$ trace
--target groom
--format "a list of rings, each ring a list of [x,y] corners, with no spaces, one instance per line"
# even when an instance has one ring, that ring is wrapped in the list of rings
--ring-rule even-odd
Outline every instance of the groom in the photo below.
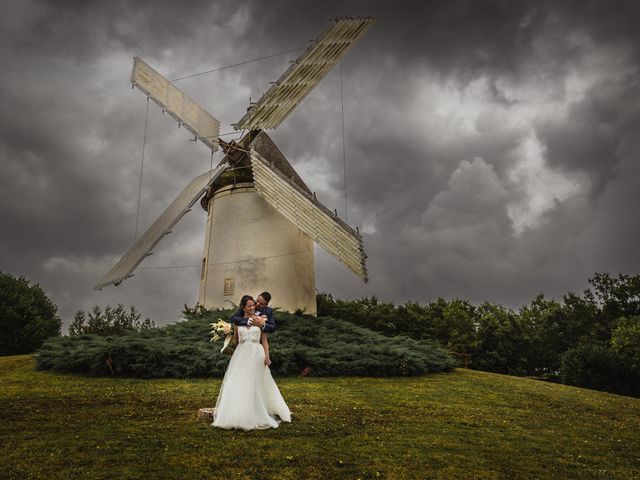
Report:
[[[245,326],[258,325],[265,333],[271,333],[275,332],[276,327],[273,309],[268,306],[271,299],[271,296],[269,292],[262,292],[255,300],[256,305],[255,310],[255,316],[250,318],[244,318],[244,312],[239,308],[229,319],[237,326]]]

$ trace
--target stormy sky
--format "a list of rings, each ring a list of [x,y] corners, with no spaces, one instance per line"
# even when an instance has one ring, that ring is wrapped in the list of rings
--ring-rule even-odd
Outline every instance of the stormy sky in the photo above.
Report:
[[[94,292],[93,287],[131,245],[135,234],[146,105],[145,95],[129,86],[132,56],[139,56],[170,79],[303,48],[337,16],[375,15],[379,20],[342,61],[343,104],[339,68],[334,69],[279,128],[268,132],[321,202],[345,218],[344,176],[341,111],[344,107],[348,223],[363,231],[370,279],[367,285],[316,246],[317,289],[343,299],[375,294],[384,300],[425,302],[440,297],[494,302],[517,308],[541,293],[556,300],[569,291],[583,291],[594,272],[638,274],[640,263],[639,181],[640,177],[640,3],[633,1],[315,1],[83,2],[4,0],[0,24],[0,271],[24,276],[43,287],[58,306],[66,326],[76,310],[98,304],[132,304],[159,324],[176,321],[183,304],[196,304],[206,212],[194,207],[123,285]],[[138,229],[143,232],[192,178],[210,168],[210,151],[152,103],[149,109]],[[221,132],[228,133],[243,114],[251,97],[255,101],[297,56],[295,52],[179,81],[175,84],[221,121]]]

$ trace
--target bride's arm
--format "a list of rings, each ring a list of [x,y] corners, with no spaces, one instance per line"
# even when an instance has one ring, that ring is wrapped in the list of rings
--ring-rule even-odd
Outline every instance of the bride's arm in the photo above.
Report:
[[[264,349],[265,353],[265,365],[270,365],[271,363],[270,357],[269,354],[269,345],[267,335],[263,332],[262,331],[260,341]]]

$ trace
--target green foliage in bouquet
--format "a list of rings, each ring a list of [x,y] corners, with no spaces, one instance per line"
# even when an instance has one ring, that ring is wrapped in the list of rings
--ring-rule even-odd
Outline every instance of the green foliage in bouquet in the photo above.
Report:
[[[124,332],[115,336],[82,335],[74,337],[60,337],[48,340],[39,351],[37,357],[37,368],[94,375],[116,375],[149,378],[173,377],[177,378],[223,376],[230,357],[221,353],[222,342],[210,342],[210,323],[220,318],[228,318],[231,312],[184,309],[187,320],[160,328]],[[390,338],[353,324],[330,318],[299,316],[277,312],[277,331],[269,335],[272,372],[277,375],[298,375],[302,373],[315,376],[406,376],[451,370],[455,364],[447,352],[435,343],[414,340],[401,336]]]

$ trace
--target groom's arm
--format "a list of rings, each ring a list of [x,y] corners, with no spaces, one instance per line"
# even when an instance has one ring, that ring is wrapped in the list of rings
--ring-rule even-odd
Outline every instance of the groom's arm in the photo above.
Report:
[[[233,323],[237,326],[247,326],[248,318],[237,316],[232,316],[230,319],[232,323]]]
[[[263,328],[263,331],[267,333],[271,333],[275,332],[276,328],[274,313],[273,309],[269,308],[264,312],[266,314],[267,318],[267,320]]]
[[[234,312],[230,318],[230,321],[236,325],[237,326],[247,326],[247,322],[249,319],[244,317],[243,314],[242,310],[239,309],[235,312]]]

